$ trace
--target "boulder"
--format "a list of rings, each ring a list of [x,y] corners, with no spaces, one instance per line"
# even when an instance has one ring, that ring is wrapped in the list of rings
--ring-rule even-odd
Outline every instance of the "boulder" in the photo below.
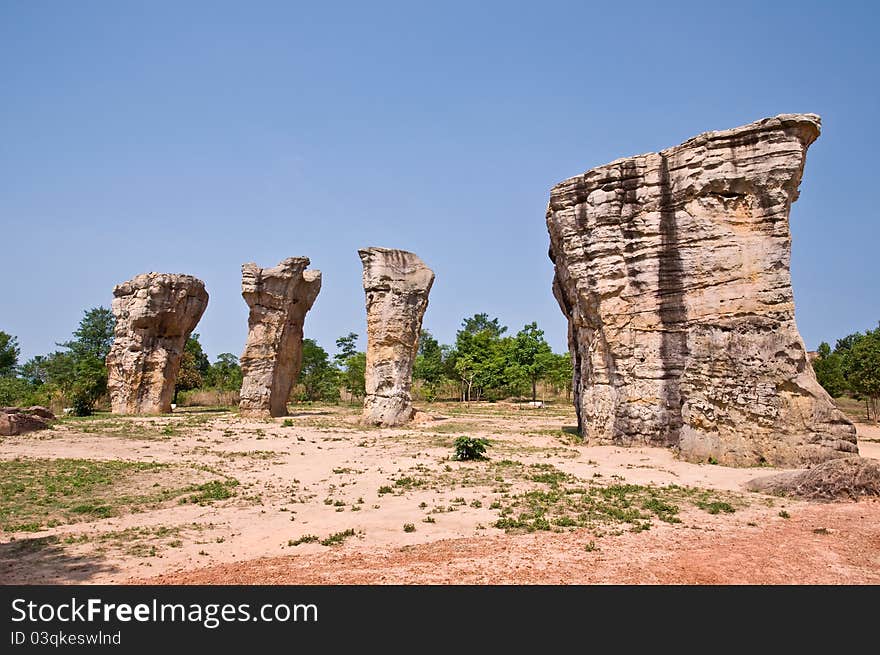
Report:
[[[46,429],[50,427],[50,420],[55,418],[53,413],[45,408],[39,407],[26,409],[16,408],[0,408],[0,436],[12,436],[34,431]],[[34,409],[40,410],[41,414],[30,411]],[[48,413],[48,416],[44,416],[43,413]]]
[[[41,406],[32,406],[22,410],[26,413],[34,415],[50,420],[55,420],[56,418],[53,412],[49,409],[45,407]]]
[[[812,500],[828,500],[847,499],[856,500],[862,497],[873,496],[880,496],[880,462],[872,459],[857,457],[845,457],[826,461],[802,471],[790,471],[751,480],[746,486],[750,490],[777,495],[797,497]]]

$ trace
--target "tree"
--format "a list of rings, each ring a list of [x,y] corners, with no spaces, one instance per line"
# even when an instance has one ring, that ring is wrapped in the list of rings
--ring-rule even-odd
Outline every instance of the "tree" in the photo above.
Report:
[[[363,398],[365,394],[366,352],[356,352],[346,360],[343,370],[341,371],[342,383],[352,397]]]
[[[304,400],[314,401],[319,400],[330,402],[339,402],[339,371],[330,361],[329,354],[312,339],[303,339],[303,354],[302,367],[298,383],[304,388],[300,397]]]
[[[333,357],[340,371],[338,378],[351,396],[361,398],[365,395],[365,384],[366,354],[357,350],[357,342],[360,336],[356,333],[351,332],[347,335],[339,338],[335,341],[338,351]]]
[[[42,355],[36,355],[19,367],[19,376],[25,380],[30,384],[34,386],[39,386],[45,384],[48,380],[49,373],[47,365],[47,357]]]
[[[20,351],[17,338],[7,333],[0,331],[0,377],[11,376],[15,375]]]
[[[515,379],[519,377],[525,378],[531,384],[532,400],[536,402],[537,382],[544,377],[551,365],[553,354],[551,348],[544,338],[544,332],[538,328],[536,322],[531,322],[516,334],[511,345],[510,354],[510,378]]]
[[[831,350],[829,344],[822,342],[818,349],[818,356],[812,363],[816,377],[821,386],[833,397],[839,397],[849,389],[844,374],[844,359],[841,353]]]
[[[870,405],[874,423],[878,423],[878,409],[880,409],[880,327],[872,331],[868,331],[852,344],[846,359],[845,366],[847,381],[852,390],[866,397]]]
[[[558,392],[562,390],[566,391],[566,398],[570,400],[572,389],[573,379],[572,360],[569,353],[561,354],[553,353],[550,365],[546,374],[546,379]]]
[[[175,384],[174,402],[177,402],[178,391],[186,391],[203,387],[204,379],[210,368],[210,363],[207,356],[204,352],[199,340],[200,336],[198,333],[192,333],[188,338],[185,345],[180,367]]]
[[[334,358],[341,367],[350,358],[354,356],[358,353],[357,344],[359,337],[357,333],[351,332],[347,335],[336,339],[336,346],[338,351]]]
[[[470,318],[464,318],[462,325],[462,331],[472,334],[477,334],[483,332],[487,332],[493,337],[498,339],[507,331],[507,327],[502,325],[497,317],[490,320],[487,313],[479,313]]]
[[[107,373],[105,360],[113,339],[115,320],[111,312],[103,306],[86,310],[71,340],[59,344],[64,350],[55,352],[45,357],[35,358],[25,364],[26,372],[35,381],[40,380],[49,387],[49,393],[60,393],[64,402],[71,405],[76,416],[91,415],[98,400],[107,391]]]
[[[511,340],[500,338],[508,328],[501,325],[497,318],[490,320],[487,314],[477,314],[470,318],[463,319],[461,330],[456,333],[456,343],[448,359],[449,366],[461,383],[461,399],[467,401],[480,399],[485,392],[492,390],[494,395],[506,386],[509,381],[505,374],[508,362],[507,355]]]
[[[92,355],[99,360],[104,361],[113,342],[116,321],[111,311],[103,306],[87,310],[74,333],[72,340],[57,345],[67,349],[77,357]]]
[[[211,387],[226,391],[236,391],[240,389],[242,384],[242,373],[238,357],[231,353],[221,353],[213,364],[211,364],[204,378],[204,383]]]
[[[423,329],[420,334],[417,356],[414,363],[413,378],[424,382],[432,388],[444,379],[444,360],[442,347],[428,330]]]

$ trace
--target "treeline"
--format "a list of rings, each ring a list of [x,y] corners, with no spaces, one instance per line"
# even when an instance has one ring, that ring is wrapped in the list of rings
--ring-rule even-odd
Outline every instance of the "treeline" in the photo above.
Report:
[[[820,344],[812,364],[818,381],[832,397],[850,396],[857,400],[866,400],[868,419],[878,422],[878,409],[880,409],[880,323],[878,328],[861,333],[857,332],[838,340],[833,350],[826,341]]]
[[[107,374],[105,360],[113,339],[115,320],[109,309],[98,307],[87,311],[70,340],[56,344],[60,349],[46,355],[37,355],[19,366],[18,360],[20,351],[16,337],[0,331],[0,405],[41,405],[59,407],[70,407],[75,415],[89,415],[107,390]]]
[[[414,395],[421,400],[495,400],[511,397],[529,397],[536,401],[540,384],[554,394],[571,395],[572,370],[568,354],[554,354],[536,323],[528,324],[513,336],[498,320],[483,313],[464,319],[453,345],[440,344],[426,329],[422,331],[414,367]],[[115,321],[109,309],[99,307],[87,310],[71,340],[57,344],[60,349],[50,354],[37,356],[19,365],[20,350],[16,338],[0,331],[0,405],[45,405],[68,408],[76,415],[88,415],[106,398],[107,372],[104,361],[113,340]],[[365,394],[366,353],[357,349],[358,334],[350,333],[335,340],[336,354],[332,356],[313,339],[304,339],[302,369],[291,400],[332,402],[361,400]],[[212,364],[204,351],[196,332],[187,341],[175,389],[175,400],[188,400],[203,392],[225,393],[226,402],[230,402],[241,386],[242,374],[238,356],[222,352]]]

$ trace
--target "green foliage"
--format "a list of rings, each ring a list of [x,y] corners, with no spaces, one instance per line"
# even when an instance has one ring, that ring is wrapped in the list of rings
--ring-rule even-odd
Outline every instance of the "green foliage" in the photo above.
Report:
[[[428,330],[423,329],[420,334],[417,356],[414,363],[413,378],[432,384],[438,384],[444,377],[444,369],[443,352],[439,343]]]
[[[211,367],[208,357],[204,352],[199,340],[200,336],[198,333],[193,333],[188,338],[185,345],[180,367],[175,384],[175,403],[179,392],[203,387],[205,378]]]
[[[829,345],[823,341],[818,350],[818,357],[814,360],[812,365],[818,381],[832,397],[838,397],[842,395],[849,389],[844,374],[844,358],[839,352],[832,352]]]
[[[335,343],[338,351],[334,358],[341,367],[347,360],[358,353],[357,344],[359,336],[357,333],[350,332],[348,335],[338,338]]]
[[[551,349],[544,338],[544,332],[538,328],[536,322],[528,324],[515,336],[510,348],[508,367],[508,378],[513,379],[524,379],[531,384],[532,401],[536,401],[536,394],[537,382],[545,376],[553,364],[553,354]]]
[[[485,459],[485,452],[490,443],[487,439],[464,436],[460,436],[454,440],[454,452],[452,459],[460,461],[477,460]]]
[[[156,473],[168,466],[163,464],[112,460],[104,461],[59,458],[45,459],[18,458],[0,463],[0,529],[11,532],[21,530],[36,531],[44,526],[81,520],[82,514],[101,517],[118,514],[123,507],[158,499],[149,497],[135,487],[130,490],[135,496],[121,491],[127,481],[136,481],[144,474]]]
[[[37,355],[32,358],[19,367],[19,376],[30,384],[36,386],[42,385],[48,381],[47,357],[42,355]]]
[[[9,376],[0,376],[0,406],[13,406],[17,405],[22,406],[41,404],[41,399],[38,395],[38,391],[35,387],[25,379]]]
[[[234,479],[229,479],[225,480],[215,480],[199,485],[195,488],[196,494],[180,499],[180,504],[191,503],[205,505],[217,500],[224,500],[230,498],[235,495],[234,487],[238,486],[239,482]]]
[[[572,361],[569,353],[561,354],[553,353],[547,370],[544,379],[552,385],[558,391],[564,391],[568,397],[571,395],[573,379]]]
[[[302,389],[300,400],[311,401],[339,402],[339,371],[330,361],[328,353],[312,339],[304,339],[302,365],[299,380]]]
[[[479,313],[470,318],[464,318],[462,325],[462,331],[471,334],[487,333],[495,339],[499,339],[507,331],[507,327],[501,325],[498,318],[489,319],[487,313]]]
[[[106,359],[114,338],[115,324],[115,318],[110,309],[103,307],[96,307],[86,311],[73,335],[73,339],[58,345],[68,350],[77,358],[92,356],[102,362]]]
[[[567,355],[554,355],[536,322],[528,324],[513,337],[504,337],[507,328],[496,318],[490,320],[486,314],[477,314],[464,320],[461,329],[457,332],[454,347],[445,351],[441,346],[443,368],[448,376],[461,382],[461,400],[497,399],[530,392],[532,400],[536,400],[538,382],[545,379],[558,389],[569,392],[571,387],[571,364]]]
[[[347,529],[347,530],[331,534],[319,543],[324,546],[335,546],[343,544],[346,539],[356,535],[356,532],[352,529]]]
[[[48,404],[49,399],[59,396],[63,403],[72,406],[75,415],[84,416],[91,414],[99,398],[106,393],[107,383],[106,356],[112,343],[115,321],[110,311],[102,306],[86,310],[71,340],[58,344],[64,349],[45,356],[36,356],[21,366],[20,375],[30,388],[30,392],[15,402],[19,404],[38,399],[41,404]]]
[[[436,399],[438,390],[443,383],[449,381],[446,374],[447,368],[447,363],[444,356],[444,349],[429,331],[423,329],[420,334],[417,355],[414,364],[413,379],[421,382],[419,392],[423,400],[432,402]]]
[[[501,335],[507,330],[506,326],[501,326],[497,318],[489,320],[486,314],[477,314],[473,317],[464,319],[461,329],[457,332],[455,345],[449,356],[450,369],[462,384],[462,400],[479,400],[485,395],[493,399],[503,396],[509,381],[506,374],[508,366],[507,350],[510,346],[509,339],[502,339]]]
[[[20,350],[17,338],[5,332],[0,331],[0,377],[6,377],[15,375]]]
[[[231,353],[221,353],[215,362],[209,366],[204,376],[204,382],[206,386],[225,391],[236,391],[241,388],[242,380],[242,373],[238,357]]]
[[[336,340],[336,344],[338,351],[334,356],[334,360],[339,369],[338,380],[353,397],[362,398],[365,394],[366,353],[357,350],[358,334],[352,332],[347,335]]]
[[[868,331],[853,343],[851,350],[846,357],[844,366],[848,384],[852,390],[868,399],[872,407],[873,421],[878,422],[878,401],[880,401],[880,327],[872,331]]]
[[[723,501],[696,501],[696,506],[711,514],[716,515],[720,513],[735,513],[735,508],[730,503]]]
[[[833,351],[826,342],[819,345],[817,359],[812,363],[817,379],[831,395],[837,397],[846,392],[865,399],[870,409],[869,413],[876,423],[880,409],[880,325],[878,328],[861,333],[857,332],[838,340]]]

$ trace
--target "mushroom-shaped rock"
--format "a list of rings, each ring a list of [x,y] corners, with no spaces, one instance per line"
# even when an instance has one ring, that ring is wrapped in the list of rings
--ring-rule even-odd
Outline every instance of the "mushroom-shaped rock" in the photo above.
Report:
[[[190,275],[159,273],[146,273],[116,286],[113,291],[112,311],[116,319],[114,341],[106,360],[108,371],[108,386],[113,414],[153,414],[170,412],[176,380],[187,339],[207,308],[208,296],[202,281]]]
[[[285,258],[277,267],[261,268],[252,262],[242,265],[242,295],[249,308],[249,331],[246,344],[241,360],[243,379],[240,397],[240,412],[242,416],[265,417],[286,416],[288,398],[301,370],[302,362],[303,327],[306,314],[315,302],[321,287],[321,271],[305,270],[311,261],[306,257]]]

